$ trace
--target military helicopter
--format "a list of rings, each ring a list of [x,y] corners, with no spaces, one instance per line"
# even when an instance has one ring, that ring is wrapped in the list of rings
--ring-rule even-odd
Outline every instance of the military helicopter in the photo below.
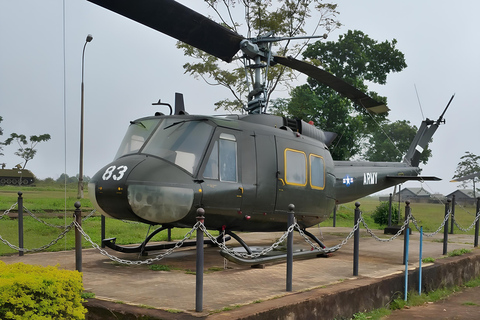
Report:
[[[326,132],[300,119],[291,119],[264,113],[266,101],[259,69],[277,63],[297,70],[327,85],[373,113],[386,112],[388,108],[354,87],[324,70],[294,58],[277,56],[268,50],[268,43],[285,39],[268,35],[250,39],[245,38],[190,9],[172,0],[131,1],[127,0],[87,0],[148,26],[228,62],[241,50],[245,56],[253,61],[256,79],[246,107],[247,114],[220,116],[189,115],[185,110],[182,94],[176,93],[174,110],[170,105],[170,114],[158,113],[132,121],[113,161],[96,173],[89,184],[89,194],[97,210],[106,216],[161,226],[138,248],[127,248],[116,245],[112,239],[105,242],[108,246],[117,250],[127,252],[165,248],[146,244],[159,231],[175,227],[190,227],[196,223],[197,209],[202,207],[205,212],[205,225],[207,229],[224,231],[240,242],[250,254],[250,249],[234,231],[282,231],[286,229],[289,204],[294,204],[297,223],[304,229],[328,219],[335,205],[348,202],[409,180],[440,180],[435,177],[418,176],[420,155],[441,123],[450,102],[436,122],[428,119],[423,122],[402,163],[343,161],[334,161],[328,148],[336,137],[336,133]],[[306,232],[315,242],[325,247],[315,236]]]

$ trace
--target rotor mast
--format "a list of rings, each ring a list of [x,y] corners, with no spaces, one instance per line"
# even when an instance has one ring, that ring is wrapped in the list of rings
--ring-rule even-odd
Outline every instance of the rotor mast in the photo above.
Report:
[[[292,37],[274,37],[272,31],[265,34],[257,37],[258,38],[245,39],[240,42],[240,48],[246,58],[251,59],[255,62],[245,67],[254,70],[254,78],[253,89],[249,93],[247,107],[244,109],[249,113],[262,113],[266,112],[267,99],[266,84],[266,75],[262,78],[261,69],[266,67],[268,73],[268,67],[276,64],[271,51],[271,43],[287,40],[291,40],[321,38],[326,39],[328,35],[316,36]],[[248,73],[245,74],[248,78]]]

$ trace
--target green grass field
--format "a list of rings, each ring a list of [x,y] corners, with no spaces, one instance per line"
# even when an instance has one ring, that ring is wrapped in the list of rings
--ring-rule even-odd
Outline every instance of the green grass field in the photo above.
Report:
[[[38,184],[34,187],[22,187],[24,207],[49,224],[64,226],[69,225],[73,220],[74,204],[77,200],[77,185],[62,186]],[[123,244],[142,243],[149,230],[149,225],[134,223],[128,223],[114,219],[106,218],[106,238],[117,237],[117,244]],[[37,248],[49,243],[58,237],[62,230],[45,225],[24,213],[24,247],[28,249]],[[445,208],[444,204],[411,203],[411,210],[419,225],[424,227],[424,233],[435,232],[442,222],[444,217]],[[18,226],[17,219],[11,219],[5,215],[0,221],[0,236],[14,245],[18,245]],[[18,201],[18,187],[0,186],[0,216]],[[337,211],[336,227],[354,227],[354,213],[355,203],[341,204]],[[374,223],[371,214],[379,204],[378,198],[368,197],[359,200],[362,214],[371,229],[383,229],[384,227]],[[96,214],[83,222],[82,227],[95,243],[100,244],[100,216]],[[456,206],[455,216],[458,223],[464,228],[469,227],[475,218],[475,208]],[[46,251],[70,250],[74,248],[74,234],[73,230]],[[83,216],[87,215],[94,209],[88,198],[88,192],[85,187],[85,198],[81,200]],[[172,239],[181,239],[190,229],[172,229]],[[0,255],[11,254],[17,252],[0,241]],[[166,240],[167,232],[161,232],[152,241],[159,241]],[[333,226],[333,216],[321,223],[320,226]],[[401,204],[401,215],[403,218],[405,204]],[[83,241],[83,247],[92,247],[89,243]],[[468,234],[474,234],[474,228]],[[456,227],[456,233],[461,233]],[[218,235],[218,231],[212,234]]]

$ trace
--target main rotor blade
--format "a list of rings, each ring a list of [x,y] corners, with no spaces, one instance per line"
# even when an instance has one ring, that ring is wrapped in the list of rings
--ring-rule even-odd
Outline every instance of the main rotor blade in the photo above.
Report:
[[[458,182],[472,179],[480,177],[480,172],[476,172],[465,176],[456,178],[451,178],[453,179],[449,182]]]
[[[274,56],[274,61],[281,64],[301,72],[313,78],[319,82],[328,86],[351,100],[355,103],[364,107],[369,111],[375,113],[383,113],[389,111],[389,108],[384,104],[378,102],[348,83],[341,79],[326,71],[308,63],[296,59],[291,57]]]
[[[195,47],[219,58],[227,62],[231,61],[233,57],[240,49],[240,41],[245,38],[193,10],[182,5],[172,0],[87,0],[145,25]]]

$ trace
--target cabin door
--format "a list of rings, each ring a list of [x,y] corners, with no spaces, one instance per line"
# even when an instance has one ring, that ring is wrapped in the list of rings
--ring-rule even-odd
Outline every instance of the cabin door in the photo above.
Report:
[[[283,213],[288,212],[288,208],[291,203],[295,206],[295,215],[301,215],[307,213],[311,210],[311,205],[317,195],[309,184],[308,163],[309,152],[302,147],[306,147],[296,140],[287,139],[276,137],[277,153],[278,164],[277,169],[277,193],[275,209],[275,213]]]
[[[206,161],[203,168],[202,181],[202,202],[207,216],[214,215],[221,215],[226,220],[228,216],[236,217],[241,211],[244,190],[241,180],[241,171],[239,151],[239,142],[243,132],[221,128],[217,128],[206,155]]]

